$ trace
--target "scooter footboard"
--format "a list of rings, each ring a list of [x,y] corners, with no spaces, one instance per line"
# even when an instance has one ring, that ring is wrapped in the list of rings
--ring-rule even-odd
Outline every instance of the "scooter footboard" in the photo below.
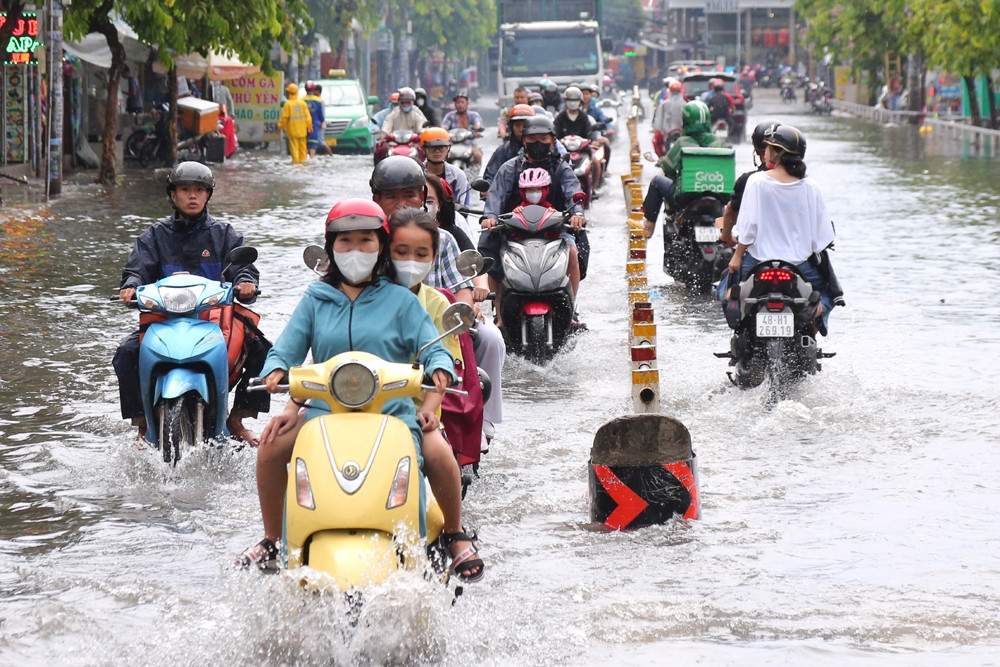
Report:
[[[382,531],[366,530],[330,530],[317,533],[310,539],[306,565],[331,576],[342,591],[383,582],[394,572],[400,569],[400,560],[392,535]]]

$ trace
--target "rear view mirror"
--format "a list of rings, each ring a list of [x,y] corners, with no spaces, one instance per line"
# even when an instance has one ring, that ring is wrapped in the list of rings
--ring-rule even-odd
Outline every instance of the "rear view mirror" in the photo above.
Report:
[[[582,192],[578,192],[573,195],[573,203],[580,205],[586,205],[588,199],[586,194]]]
[[[258,252],[254,247],[248,246],[240,246],[230,251],[226,258],[226,263],[230,265],[246,265],[254,263],[258,257]]]
[[[329,258],[324,248],[315,244],[309,244],[303,251],[303,261],[308,268],[319,275],[324,275],[329,267]]]
[[[479,178],[474,180],[471,184],[470,187],[478,192],[486,192],[489,190],[490,186],[489,182],[484,179]]]
[[[461,275],[467,277],[473,277],[479,275],[482,271],[484,267],[484,259],[480,253],[473,249],[468,249],[460,253],[456,262],[456,267]]]

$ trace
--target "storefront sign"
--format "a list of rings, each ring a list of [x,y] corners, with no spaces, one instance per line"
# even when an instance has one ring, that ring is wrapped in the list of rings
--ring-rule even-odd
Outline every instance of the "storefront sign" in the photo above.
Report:
[[[245,76],[226,82],[234,101],[233,116],[237,126],[236,131],[241,142],[268,142],[281,140],[278,128],[284,87],[282,73],[277,73],[272,77],[260,73]]]
[[[39,32],[39,23],[36,13],[24,13],[18,20],[11,37],[4,49],[4,64],[37,64],[37,60],[34,55],[35,49],[42,45],[37,39]],[[0,13],[0,26],[4,25],[7,20],[6,13]]]

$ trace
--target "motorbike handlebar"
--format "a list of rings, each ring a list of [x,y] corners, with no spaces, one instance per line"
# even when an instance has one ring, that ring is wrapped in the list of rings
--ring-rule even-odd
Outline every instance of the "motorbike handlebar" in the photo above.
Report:
[[[267,391],[267,388],[262,379],[258,377],[248,379],[247,391]],[[281,393],[289,391],[289,384],[278,384],[276,387],[276,393]]]
[[[468,396],[468,392],[463,390],[456,389],[449,387],[445,389],[445,393],[458,394],[456,395]],[[436,385],[422,384],[421,388],[426,391],[432,391],[436,390]]]

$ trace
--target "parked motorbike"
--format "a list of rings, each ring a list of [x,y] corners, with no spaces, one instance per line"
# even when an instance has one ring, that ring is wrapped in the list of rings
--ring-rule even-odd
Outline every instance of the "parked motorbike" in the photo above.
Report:
[[[414,158],[423,163],[425,159],[425,155],[420,143],[420,134],[404,129],[400,129],[386,135],[378,141],[374,154],[374,161],[376,165],[385,158],[391,155],[402,155]]]
[[[716,225],[716,219],[722,216],[729,198],[728,194],[705,194],[689,202],[678,212],[673,221],[665,220],[664,225],[673,225],[675,234],[664,234],[664,271],[679,281],[685,283],[689,289],[701,293],[708,293],[713,282],[718,280],[732,258],[733,250],[724,246],[720,241],[720,230]]]
[[[312,571],[302,577],[319,588],[355,593],[370,585],[381,583],[399,569],[420,570],[428,563],[432,574],[447,582],[449,551],[439,540],[445,520],[420,469],[411,431],[403,421],[380,412],[387,401],[401,398],[412,399],[434,386],[422,384],[425,369],[419,364],[391,363],[365,352],[350,351],[335,356],[325,362],[290,368],[287,385],[280,385],[295,401],[312,401],[312,406],[324,406],[329,412],[304,423],[293,446],[285,503],[281,559],[289,569],[307,565]],[[468,330],[476,321],[471,306],[456,302],[445,311],[443,320],[453,326],[433,342]]]
[[[449,132],[452,144],[446,159],[450,163],[463,170],[470,182],[478,177],[480,164],[474,161],[475,157],[474,145],[476,137],[481,136],[472,130],[465,128],[453,128]]]
[[[190,274],[176,274],[136,289],[136,303],[140,313],[140,327],[146,327],[140,344],[139,372],[144,414],[151,417],[146,439],[162,451],[163,461],[177,463],[182,457],[182,450],[191,449],[209,440],[227,439],[228,391],[240,374],[243,363],[243,327],[233,324],[235,310],[255,324],[260,316],[234,302],[234,285]],[[258,258],[256,248],[243,246],[232,250],[226,258],[227,269],[234,264],[250,264]]]
[[[142,167],[147,168],[169,163],[168,153],[169,137],[168,131],[169,105],[165,103],[161,106],[153,131],[148,133],[138,149],[137,156]],[[179,127],[178,132],[178,142],[176,146],[176,161],[197,161],[204,162],[209,133],[198,135]]]
[[[717,357],[730,359],[735,369],[729,373],[730,380],[741,389],[756,387],[768,380],[773,397],[781,397],[789,386],[809,374],[814,374],[822,368],[819,359],[833,357],[836,353],[823,353],[817,346],[815,317],[821,295],[802,276],[793,264],[779,260],[767,260],[756,265],[744,281],[733,287],[729,301],[723,306],[727,320],[733,331],[728,352],[716,353]]]
[[[500,256],[504,269],[504,287],[500,303],[501,329],[509,350],[520,353],[532,361],[542,362],[552,357],[566,341],[571,332],[574,313],[574,298],[567,274],[570,252],[568,243],[560,237],[561,232],[569,229],[567,222],[572,215],[570,211],[560,212],[539,205],[528,205],[518,212],[500,215],[496,229],[504,236]],[[574,203],[583,205],[586,195],[578,193],[574,197]]]
[[[566,150],[569,157],[569,163],[580,182],[581,191],[586,195],[586,201],[585,208],[589,208],[589,202],[593,195],[593,191],[597,185],[596,180],[598,172],[598,165],[603,161],[605,152],[601,145],[587,138],[576,135],[568,135],[559,140]]]

